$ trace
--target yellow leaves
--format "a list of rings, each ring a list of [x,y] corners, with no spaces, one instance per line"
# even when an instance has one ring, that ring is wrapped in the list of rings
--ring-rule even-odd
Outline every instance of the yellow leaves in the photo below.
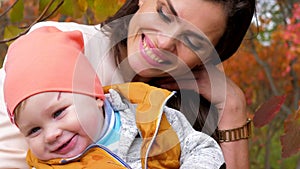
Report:
[[[119,0],[94,0],[93,5],[91,8],[97,21],[102,21],[108,17],[106,16],[110,16],[112,15],[120,8],[122,4],[120,4]]]
[[[60,10],[61,14],[62,14],[73,17],[75,19],[82,17],[85,13],[87,9],[88,5],[89,4],[85,1],[81,0],[65,0]]]
[[[88,8],[88,2],[85,0],[77,0],[78,4],[78,6],[80,10],[85,12]]]

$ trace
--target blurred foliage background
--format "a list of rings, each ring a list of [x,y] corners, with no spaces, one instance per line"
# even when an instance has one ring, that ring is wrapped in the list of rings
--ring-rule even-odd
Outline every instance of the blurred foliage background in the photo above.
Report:
[[[249,117],[254,118],[254,124],[253,135],[249,142],[251,169],[300,169],[300,113],[299,109],[300,101],[300,63],[299,59],[300,49],[300,2],[297,0],[259,0],[257,3],[257,13],[241,47],[237,53],[228,60],[223,63],[225,69],[225,73],[237,83],[245,93],[247,101]],[[12,0],[0,0],[0,41],[0,66],[2,64],[8,45],[19,36],[27,32],[31,25],[37,22],[48,20],[72,22],[76,22],[86,24],[98,24],[119,9],[125,0]],[[266,113],[264,118],[255,118],[262,113]],[[259,111],[263,107],[264,112]]]

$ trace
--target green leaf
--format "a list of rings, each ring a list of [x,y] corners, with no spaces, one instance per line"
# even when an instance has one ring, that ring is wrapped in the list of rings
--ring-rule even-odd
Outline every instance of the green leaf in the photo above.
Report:
[[[68,16],[72,16],[74,18],[78,18],[82,17],[82,16],[86,11],[88,6],[88,2],[87,2],[83,0],[65,0],[61,8],[60,9],[61,14],[67,15]]]
[[[60,9],[61,14],[67,15],[69,16],[73,16],[73,10],[75,5],[74,4],[73,0],[65,0],[63,4]]]
[[[5,26],[4,33],[4,39],[9,39],[16,36],[22,32],[23,30],[15,26],[11,25],[10,25],[6,27]],[[7,45],[11,45],[9,44],[13,42],[8,42]]]
[[[41,12],[47,5],[50,1],[51,0],[39,0],[39,11]]]
[[[50,2],[52,0],[39,0],[39,12],[41,13],[46,7]],[[55,10],[55,9],[61,1],[64,1],[62,0],[54,0],[54,1],[48,9],[46,13],[46,14],[50,14],[51,12]],[[59,10],[61,8],[60,6]]]
[[[87,2],[89,7],[92,7],[94,3],[94,0],[86,0],[86,2]]]
[[[22,21],[23,18],[24,4],[23,0],[19,0],[14,6],[11,10],[10,13],[9,17],[10,16],[11,23],[12,22],[18,22]]]

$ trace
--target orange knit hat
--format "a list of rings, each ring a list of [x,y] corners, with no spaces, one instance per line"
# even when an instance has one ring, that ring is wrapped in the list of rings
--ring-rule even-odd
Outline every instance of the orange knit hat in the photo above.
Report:
[[[30,33],[19,38],[13,43],[10,46],[7,53],[7,58],[5,66],[6,76],[4,83],[4,96],[10,118],[13,124],[14,122],[14,111],[17,105],[30,96],[43,92],[59,91],[64,92],[70,92],[84,94],[94,97],[104,99],[103,89],[95,71],[83,53],[84,43],[82,33],[78,31],[63,32],[54,27],[43,27],[35,30]]]

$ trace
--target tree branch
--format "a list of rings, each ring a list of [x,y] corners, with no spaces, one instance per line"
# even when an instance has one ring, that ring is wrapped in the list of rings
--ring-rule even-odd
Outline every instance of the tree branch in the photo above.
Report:
[[[298,102],[300,99],[300,88],[298,84],[299,78],[297,74],[293,68],[294,64],[296,64],[298,59],[296,56],[291,62],[290,65],[292,69],[291,68],[290,74],[292,78],[292,84],[294,91],[293,90],[294,96],[292,105],[294,110],[298,110],[297,109],[299,105],[298,106]]]
[[[269,84],[271,88],[273,94],[277,96],[280,95],[280,94],[275,85],[275,83],[273,79],[269,65],[260,58],[256,50],[255,43],[254,45],[253,41],[250,41],[251,45],[251,49],[254,57],[258,64],[262,66],[269,82]],[[292,112],[289,107],[284,104],[283,104],[281,108],[283,110],[288,114],[291,114]],[[253,36],[253,30],[252,32],[250,28],[250,32]]]
[[[271,72],[269,65],[260,58],[256,50],[255,44],[254,44],[252,40],[251,43],[251,47],[252,53],[255,59],[258,63],[260,65],[261,65],[264,70],[265,73],[269,82],[271,89],[274,94],[278,96],[279,94],[279,93],[275,85],[275,83],[272,77]],[[253,33],[250,29],[250,33],[253,34]]]
[[[13,4],[6,9],[0,16],[0,18],[6,15],[16,4],[19,0],[16,0]]]
[[[41,19],[40,21],[44,21],[54,14],[60,7],[64,2],[64,0],[61,0],[58,5],[57,5],[53,11],[51,11],[51,13]]]
[[[8,39],[1,40],[0,43],[6,43],[14,40],[27,33],[33,25],[37,23],[46,19],[52,15],[47,15],[45,18],[45,16],[51,6],[54,2],[56,0],[51,0],[47,5],[45,8],[36,20],[35,20],[28,26],[27,27],[24,31],[13,37]],[[63,4],[64,0],[62,0],[50,14],[52,14]]]

